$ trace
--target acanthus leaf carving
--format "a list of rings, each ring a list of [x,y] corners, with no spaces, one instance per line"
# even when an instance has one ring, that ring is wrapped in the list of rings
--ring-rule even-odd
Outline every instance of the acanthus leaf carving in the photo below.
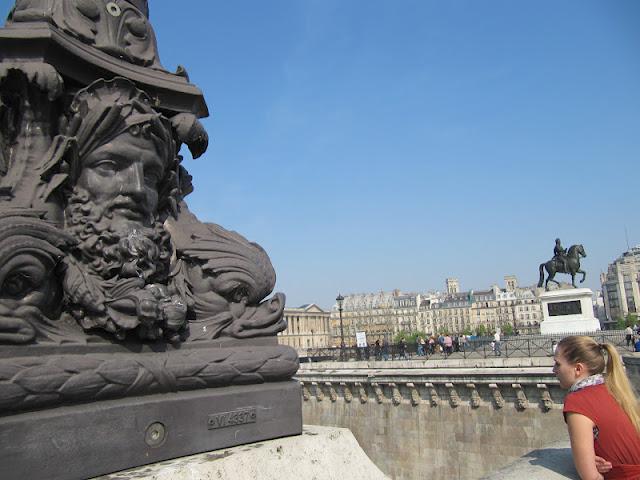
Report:
[[[360,402],[363,404],[368,402],[368,397],[366,389],[366,384],[363,384],[357,381],[355,385],[358,390],[358,394]]]
[[[389,383],[388,385],[391,390],[392,396],[391,394],[392,403],[395,405],[399,405],[402,401],[402,397],[399,388],[396,383]]]
[[[309,401],[310,397],[310,393],[308,388],[306,384],[303,382],[301,382],[301,389],[302,397],[304,401]]]
[[[378,383],[374,382],[372,384],[371,382],[372,389],[373,388],[377,403],[381,404],[384,400],[384,394],[382,390],[382,388]]]
[[[503,408],[505,404],[505,402],[498,385],[494,383],[488,385],[491,392],[494,402],[496,408],[499,409]]]
[[[553,408],[553,402],[551,398],[549,390],[546,384],[536,384],[537,387],[540,393],[541,399],[541,407],[543,411],[547,412]]]
[[[512,387],[515,391],[516,395],[516,399],[515,403],[516,409],[521,410],[525,410],[529,406],[527,397],[521,384],[513,383]]]
[[[434,407],[438,406],[439,402],[439,397],[436,389],[433,383],[432,382],[428,382],[424,384],[428,391],[430,404],[433,408]]]
[[[420,404],[421,399],[417,388],[414,383],[410,382],[409,381],[406,385],[410,392],[410,397],[412,406],[416,406]]]
[[[340,382],[340,386],[342,387],[343,395],[345,402],[349,403],[353,400],[353,396],[349,384],[348,384],[344,382]]]
[[[460,398],[458,394],[454,384],[448,381],[445,385],[449,393],[449,401],[451,406],[455,408],[459,406],[460,404]]]
[[[324,397],[324,392],[323,392],[320,384],[316,382],[312,382],[312,386],[314,387],[315,395],[316,399],[318,402],[323,401]]]
[[[467,383],[466,386],[469,389],[470,393],[470,404],[472,408],[478,408],[481,404],[481,399],[476,387],[477,386],[473,383]]]

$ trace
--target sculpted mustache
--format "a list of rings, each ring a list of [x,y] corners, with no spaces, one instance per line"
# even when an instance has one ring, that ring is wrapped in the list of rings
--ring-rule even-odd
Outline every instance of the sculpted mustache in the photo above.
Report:
[[[106,210],[109,211],[115,209],[122,208],[126,208],[135,211],[139,212],[144,213],[143,205],[141,201],[137,201],[130,197],[121,195],[110,201],[106,206]]]

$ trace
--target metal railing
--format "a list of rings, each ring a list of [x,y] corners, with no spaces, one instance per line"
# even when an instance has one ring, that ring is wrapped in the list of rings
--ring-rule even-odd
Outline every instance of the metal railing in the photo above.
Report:
[[[508,336],[503,337],[498,348],[493,342],[493,337],[476,337],[463,344],[454,343],[450,349],[426,345],[424,355],[418,355],[418,345],[414,343],[403,346],[398,343],[379,346],[372,345],[365,347],[344,347],[344,361],[368,361],[421,360],[449,358],[491,358],[500,356],[505,358],[522,357],[540,357],[553,355],[554,343],[568,335],[562,334],[554,335],[530,335]],[[628,346],[625,332],[621,330],[606,330],[608,331],[575,333],[571,335],[581,335],[590,336],[600,343],[606,342],[615,346],[621,353],[633,351],[633,341]],[[341,350],[338,346],[329,348],[311,348],[300,352],[300,362],[340,361]]]

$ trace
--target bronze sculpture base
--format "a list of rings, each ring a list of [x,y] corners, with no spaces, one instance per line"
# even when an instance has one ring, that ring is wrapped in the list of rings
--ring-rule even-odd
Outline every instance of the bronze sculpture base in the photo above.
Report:
[[[5,480],[72,479],[83,479],[182,456],[273,438],[302,433],[300,385],[296,380],[282,382],[152,395],[61,407],[0,418],[0,478]]]

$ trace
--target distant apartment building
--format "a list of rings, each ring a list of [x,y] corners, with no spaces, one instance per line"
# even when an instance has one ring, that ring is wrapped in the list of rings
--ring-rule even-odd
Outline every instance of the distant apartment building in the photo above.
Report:
[[[437,303],[425,304],[418,314],[425,320],[418,323],[432,327],[428,332],[442,332],[459,333],[465,331],[475,332],[481,324],[488,330],[502,328],[508,324],[520,333],[537,333],[542,316],[542,310],[541,305],[535,294],[534,287],[521,288],[517,286],[517,282],[513,276],[509,276],[505,282],[507,288],[502,289],[496,285],[487,290],[472,290],[444,295]]]
[[[330,313],[324,310],[315,304],[306,304],[296,308],[285,308],[284,313],[285,320],[287,321],[287,327],[284,331],[279,333],[277,338],[279,343],[290,346],[297,349],[318,348],[323,348],[331,346],[330,323]]]
[[[346,295],[343,304],[342,319],[345,344],[350,345],[355,344],[355,332],[365,332],[370,343],[386,338],[390,340],[400,331],[411,332],[420,331],[429,334],[435,334],[443,332],[460,333],[467,331],[475,332],[481,324],[489,331],[508,324],[521,333],[537,333],[542,319],[541,305],[535,294],[535,287],[519,288],[515,276],[506,276],[503,290],[495,285],[487,290],[478,290],[460,291],[460,285],[457,279],[450,278],[446,279],[447,292],[404,293],[399,291]],[[331,311],[330,319],[332,342],[336,346],[340,344],[340,313],[336,304]]]
[[[602,329],[606,329],[610,325],[608,321],[607,322],[606,311],[603,294],[601,290],[594,292],[593,305],[594,316],[599,320]]]
[[[355,332],[360,331],[366,332],[368,340],[373,343],[376,339],[390,338],[401,329],[400,325],[408,327],[415,321],[415,294],[402,294],[399,290],[392,292],[385,292],[362,294],[351,294],[344,297],[342,313],[342,322],[345,345],[355,345]],[[340,316],[338,306],[334,305],[331,311],[330,321],[333,346],[339,346],[341,341]]]
[[[636,246],[625,252],[612,263],[608,267],[606,274],[601,275],[602,292],[604,303],[606,317],[608,326],[616,323],[618,319],[626,317],[629,314],[637,314],[640,307],[640,287],[639,283],[640,277],[640,246]]]

